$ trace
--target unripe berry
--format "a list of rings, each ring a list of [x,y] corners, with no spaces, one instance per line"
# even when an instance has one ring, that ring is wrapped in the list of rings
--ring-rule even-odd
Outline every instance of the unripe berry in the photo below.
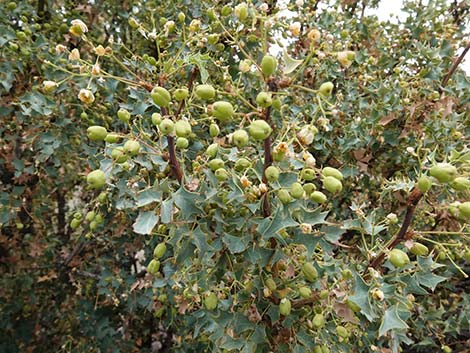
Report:
[[[328,176],[323,179],[323,187],[328,191],[332,193],[337,193],[342,191],[342,182],[337,179],[331,176]]]
[[[136,156],[139,152],[141,147],[139,142],[134,140],[129,140],[124,144],[123,149],[125,153],[131,156]]]
[[[272,129],[266,121],[262,120],[255,120],[250,124],[249,129],[249,133],[252,138],[256,140],[263,140],[270,136],[271,132],[272,134]]]
[[[187,138],[182,137],[178,137],[176,140],[176,147],[180,149],[184,149],[188,148],[189,144],[189,142]]]
[[[157,105],[161,107],[168,107],[170,103],[171,99],[171,95],[169,91],[162,87],[157,86],[155,87],[154,87],[151,93],[151,95],[153,102]]]
[[[212,115],[221,122],[225,123],[231,120],[234,113],[234,109],[231,103],[224,101],[216,101],[212,106]]]
[[[437,179],[439,182],[444,183],[450,182],[456,178],[458,173],[456,167],[448,163],[439,163],[431,167],[429,171],[430,175]]]
[[[179,88],[174,91],[173,95],[176,101],[181,101],[187,98],[189,94],[189,92],[187,88]]]
[[[324,177],[331,176],[341,181],[342,179],[343,181],[343,176],[341,172],[338,169],[330,167],[324,167],[322,170],[322,174]]]
[[[219,146],[217,143],[212,143],[214,144],[209,145],[206,150],[206,154],[209,158],[213,158],[217,155]]]
[[[280,173],[278,168],[274,166],[269,166],[265,171],[265,175],[267,180],[272,183],[277,181]]]
[[[305,192],[302,186],[299,182],[293,182],[290,188],[290,195],[296,199],[300,199],[304,196]]]
[[[104,141],[107,135],[107,129],[101,126],[89,126],[87,130],[87,135],[90,140],[95,141]]]
[[[223,168],[225,163],[224,162],[222,159],[216,158],[210,161],[208,165],[209,165],[209,167],[212,171],[216,171],[218,169]]]
[[[167,135],[171,134],[174,130],[175,125],[173,121],[171,119],[167,118],[164,118],[159,125],[159,130],[163,135]]]
[[[290,314],[291,310],[291,303],[289,299],[285,298],[282,298],[279,305],[279,310],[280,314],[284,316],[288,316]]]
[[[334,86],[332,82],[324,82],[326,83],[322,83],[319,89],[319,94],[325,97],[330,97],[332,93]]]
[[[424,175],[418,179],[417,184],[416,184],[418,188],[422,193],[427,193],[425,192],[429,191],[432,186],[432,182],[430,178]]]
[[[256,100],[257,104],[261,107],[266,108],[272,105],[272,99],[271,94],[270,94],[266,92],[261,92],[257,95]]]
[[[199,85],[195,88],[195,92],[198,97],[204,100],[210,100],[214,98],[216,93],[214,88],[213,87],[213,86],[206,84],[202,84],[204,85]]]
[[[277,193],[277,195],[282,204],[286,204],[290,203],[292,200],[292,198],[288,190],[282,189],[280,189]]]
[[[219,135],[220,131],[220,129],[218,125],[214,123],[212,125],[211,123],[209,130],[211,138],[212,137],[217,137]]]
[[[240,148],[245,146],[248,144],[249,140],[249,136],[246,130],[242,129],[239,129],[234,132],[232,136],[232,141],[234,144],[236,146]]]
[[[396,267],[400,268],[406,266],[409,262],[410,264],[410,260],[407,254],[401,250],[397,249],[394,249],[390,251],[388,259],[389,259],[390,263]]]
[[[100,188],[104,186],[106,182],[106,178],[104,172],[100,170],[94,170],[87,175],[87,182],[90,187],[94,189]]]
[[[276,58],[270,55],[265,55],[262,59],[261,64],[261,68],[264,75],[268,77],[272,75],[276,72],[277,66],[277,62]]]
[[[192,128],[189,122],[185,120],[178,120],[174,125],[175,132],[176,136],[181,137],[188,138],[192,131]]]

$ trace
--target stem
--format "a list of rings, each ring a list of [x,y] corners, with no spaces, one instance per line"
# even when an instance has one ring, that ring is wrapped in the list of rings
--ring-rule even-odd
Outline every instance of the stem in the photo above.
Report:
[[[319,298],[319,294],[318,292],[314,292],[310,298],[303,299],[299,299],[292,302],[292,308],[298,308],[306,305],[310,305],[315,303],[317,302]]]
[[[391,250],[397,246],[401,242],[407,239],[408,228],[411,224],[414,213],[417,205],[423,195],[417,188],[414,188],[410,194],[407,201],[407,207],[405,217],[401,227],[398,233],[392,241],[387,245],[386,249]],[[385,251],[382,251],[378,256],[371,261],[367,267],[370,267],[376,269],[382,264],[385,258]]]
[[[440,93],[442,93],[443,88],[446,86],[450,78],[454,73],[456,70],[458,66],[463,60],[465,56],[470,49],[470,42],[469,42],[459,57],[454,63],[450,70],[444,78],[441,83],[441,87],[439,89]]]
[[[263,175],[262,179],[263,183],[268,183],[265,173],[265,171],[268,167],[272,165],[273,158],[272,157],[271,144],[271,140],[268,136],[264,141],[264,156]],[[271,213],[271,208],[268,193],[263,195],[263,202],[262,206],[263,216],[265,217],[269,217]],[[270,91],[276,92],[278,88],[276,80],[270,80],[268,84]],[[271,107],[268,107],[265,112],[264,119],[267,123],[271,125],[270,118],[271,111]]]

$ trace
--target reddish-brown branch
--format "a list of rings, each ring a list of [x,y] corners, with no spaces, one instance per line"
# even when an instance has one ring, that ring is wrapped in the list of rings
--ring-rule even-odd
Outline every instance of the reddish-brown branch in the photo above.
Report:
[[[470,49],[470,40],[469,43],[468,43],[459,57],[454,63],[450,70],[444,78],[441,83],[440,92],[442,92],[442,90],[447,84],[449,80],[456,70],[458,66],[463,60],[465,56]]]
[[[416,207],[423,195],[418,188],[414,188],[410,194],[407,201],[407,207],[405,217],[401,227],[398,233],[395,237],[389,244],[387,247],[388,250],[395,248],[399,243],[407,239],[408,230],[411,224]],[[381,252],[380,255],[375,258],[369,263],[368,267],[376,269],[382,264],[385,258],[385,252]]]
[[[311,305],[315,303],[319,300],[319,294],[318,292],[314,292],[310,298],[294,300],[292,303],[292,308],[299,308],[307,305]]]

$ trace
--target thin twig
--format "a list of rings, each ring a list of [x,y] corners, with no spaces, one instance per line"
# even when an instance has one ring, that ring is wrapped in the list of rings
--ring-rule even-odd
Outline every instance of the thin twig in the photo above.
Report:
[[[465,56],[470,49],[470,40],[459,57],[454,63],[450,70],[444,78],[441,83],[441,87],[439,88],[439,92],[442,93],[443,88],[446,86],[449,80],[456,70],[458,66],[463,60]]]
[[[405,217],[401,227],[398,233],[392,241],[388,244],[387,249],[390,250],[394,248],[401,242],[407,239],[408,230],[411,224],[416,207],[423,195],[419,189],[414,188],[410,194],[407,201],[407,207]],[[383,251],[369,263],[368,267],[376,269],[382,264],[385,258],[385,251]]]

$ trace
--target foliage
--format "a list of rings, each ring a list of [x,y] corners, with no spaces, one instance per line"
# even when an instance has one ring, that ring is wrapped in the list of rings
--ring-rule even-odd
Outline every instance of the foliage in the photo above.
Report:
[[[367,1],[300,1],[288,5],[290,12],[268,3],[173,2],[161,5],[146,1],[122,5],[111,2],[77,7],[70,3],[47,5],[39,1],[37,9],[25,4],[3,6],[1,41],[4,105],[0,114],[11,119],[1,127],[2,143],[2,261],[2,352],[60,350],[68,351],[287,352],[337,352],[464,351],[469,339],[468,264],[470,260],[468,222],[470,215],[468,125],[470,79],[455,62],[456,49],[469,46],[465,38],[465,8],[434,0],[425,8],[412,1],[404,5],[409,17],[400,23],[382,23],[366,12]]]

